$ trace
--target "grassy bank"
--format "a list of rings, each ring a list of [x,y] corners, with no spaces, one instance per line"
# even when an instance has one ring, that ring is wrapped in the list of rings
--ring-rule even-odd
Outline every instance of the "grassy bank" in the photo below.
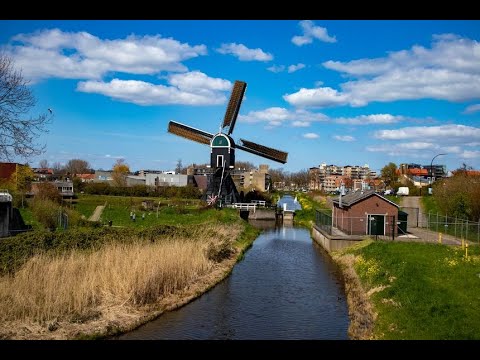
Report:
[[[101,228],[49,233],[40,232],[20,235],[2,242],[2,266],[3,274],[0,278],[0,337],[20,339],[58,339],[102,337],[131,329],[157,316],[163,312],[182,305],[196,297],[227,276],[235,263],[258,235],[258,231],[239,218],[235,211],[226,210],[214,211],[203,224],[153,227],[149,229],[123,229]]]
[[[298,201],[302,207],[302,210],[296,210],[294,219],[295,225],[310,228],[315,221],[315,209],[327,209],[326,201],[317,197],[317,198],[308,193],[297,193],[296,195]]]
[[[357,328],[350,334],[354,338],[393,339],[480,339],[480,296],[480,250],[478,246],[470,247],[468,260],[464,256],[465,252],[461,248],[435,244],[397,242],[393,243],[367,240],[358,245],[333,254],[334,258],[340,263],[347,276],[347,292],[349,292],[349,307],[351,314],[357,312],[351,325]],[[347,274],[353,270],[357,273],[361,289],[351,289],[355,278]],[[370,329],[362,328],[364,324],[371,325]]]

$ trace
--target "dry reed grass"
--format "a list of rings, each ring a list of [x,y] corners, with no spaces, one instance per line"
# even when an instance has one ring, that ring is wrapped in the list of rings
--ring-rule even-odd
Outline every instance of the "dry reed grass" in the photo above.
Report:
[[[55,324],[59,321],[66,321],[70,323],[82,323],[98,320],[109,312],[109,309],[123,307],[126,312],[133,312],[145,305],[157,302],[190,286],[201,277],[212,271],[221,259],[218,254],[230,255],[235,252],[233,243],[239,235],[242,229],[237,223],[227,227],[216,225],[198,226],[188,238],[172,236],[151,242],[140,239],[127,243],[110,242],[97,251],[86,251],[72,250],[59,255],[45,254],[36,255],[26,262],[24,266],[12,276],[0,277],[0,321],[6,323],[43,324]]]
[[[340,264],[343,269],[342,273],[343,273],[349,311],[350,323],[348,331],[350,339],[355,340],[367,340],[373,338],[373,327],[377,315],[374,311],[369,299],[369,295],[364,289],[354,268],[355,260],[355,256],[351,254],[336,254],[332,256],[336,262]]]

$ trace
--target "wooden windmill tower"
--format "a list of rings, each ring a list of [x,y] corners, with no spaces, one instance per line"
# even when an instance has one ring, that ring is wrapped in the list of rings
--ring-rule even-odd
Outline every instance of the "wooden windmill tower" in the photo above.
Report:
[[[224,204],[234,203],[239,201],[239,195],[230,173],[235,166],[235,149],[240,149],[253,154],[275,161],[285,164],[287,160],[288,153],[249,141],[240,138],[242,145],[236,144],[231,136],[233,132],[245,91],[246,87],[246,83],[241,81],[235,81],[223,122],[221,127],[218,133],[214,134],[197,129],[171,120],[168,125],[168,132],[210,146],[211,151],[210,164],[212,171],[209,175],[207,190],[202,199],[212,202],[219,200]],[[225,134],[222,130],[227,129]]]

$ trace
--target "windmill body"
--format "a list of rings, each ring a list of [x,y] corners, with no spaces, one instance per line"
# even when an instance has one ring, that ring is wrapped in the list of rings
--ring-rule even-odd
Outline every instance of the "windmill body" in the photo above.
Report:
[[[214,134],[197,129],[174,121],[170,121],[168,127],[168,131],[174,134],[202,144],[209,145],[211,150],[210,163],[211,172],[208,175],[208,181],[207,190],[202,198],[212,204],[218,201],[223,205],[234,203],[239,201],[239,195],[231,176],[231,172],[235,166],[235,150],[239,149],[275,161],[286,164],[288,153],[249,141],[240,138],[242,145],[236,144],[231,135],[234,128],[246,87],[246,83],[241,81],[236,81],[233,88],[232,92],[222,125],[218,133]],[[228,129],[225,134],[222,130]]]

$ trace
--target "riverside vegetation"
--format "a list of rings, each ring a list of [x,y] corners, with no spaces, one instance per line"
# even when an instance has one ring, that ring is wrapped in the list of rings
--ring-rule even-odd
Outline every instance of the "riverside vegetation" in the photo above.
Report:
[[[480,250],[478,246],[470,246],[467,259],[464,251],[461,247],[427,243],[405,242],[392,242],[365,240],[355,246],[333,253],[333,257],[342,266],[348,295],[350,318],[349,336],[353,339],[480,339],[480,315],[478,311],[480,307]]]
[[[240,219],[233,209],[222,210],[181,207],[167,207],[154,222],[153,215],[143,222],[139,219],[134,224],[129,218],[129,211],[114,206],[109,209],[114,213],[123,212],[121,216],[130,227],[77,227],[62,231],[38,230],[3,239],[0,243],[0,337],[6,339],[64,339],[105,337],[129,330],[158,316],[163,312],[181,306],[207,290],[226,276],[243,253],[258,235],[258,231]]]

